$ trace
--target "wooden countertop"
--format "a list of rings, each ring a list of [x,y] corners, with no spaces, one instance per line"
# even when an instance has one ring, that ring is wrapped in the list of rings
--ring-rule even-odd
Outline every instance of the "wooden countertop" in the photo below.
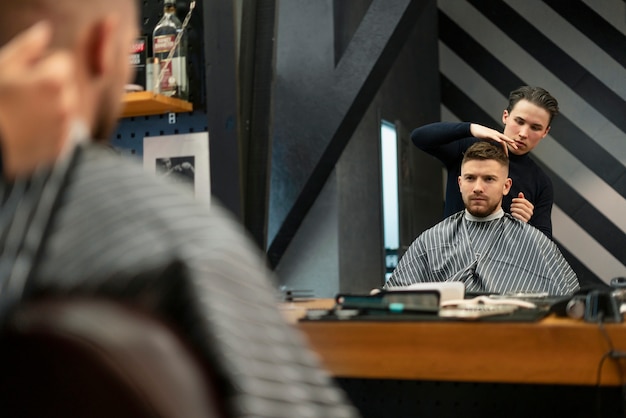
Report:
[[[607,358],[611,343],[616,350],[626,352],[626,324],[604,324],[604,332],[599,325],[578,320],[550,316],[538,322],[404,322],[310,321],[300,322],[295,325],[306,335],[313,350],[317,352],[323,364],[333,376],[344,377],[514,383],[592,385],[615,386],[624,383],[626,359]],[[308,307],[321,308],[333,307],[333,300],[326,299],[309,304],[293,303],[302,314]]]

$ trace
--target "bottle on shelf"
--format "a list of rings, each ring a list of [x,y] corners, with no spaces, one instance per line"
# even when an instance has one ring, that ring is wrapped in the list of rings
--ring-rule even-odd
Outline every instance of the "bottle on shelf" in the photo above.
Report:
[[[155,27],[153,31],[153,51],[154,57],[158,59],[159,65],[154,73],[157,77],[162,75],[158,90],[161,94],[186,100],[188,97],[188,80],[186,56],[187,54],[187,36],[183,29],[181,21],[176,15],[176,0],[164,0],[164,14]],[[182,32],[182,36],[178,45],[175,44],[177,36]],[[174,49],[171,60],[167,60],[172,49]]]

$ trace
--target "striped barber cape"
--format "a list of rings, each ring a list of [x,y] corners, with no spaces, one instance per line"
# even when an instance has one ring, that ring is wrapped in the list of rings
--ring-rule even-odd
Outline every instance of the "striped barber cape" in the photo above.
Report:
[[[1,297],[5,305],[40,296],[99,296],[135,303],[174,324],[215,370],[228,408],[234,417],[351,417],[357,415],[306,346],[300,334],[285,322],[276,306],[276,293],[262,256],[227,212],[214,204],[210,207],[196,200],[178,185],[145,174],[140,166],[99,145],[90,144],[80,147],[67,167],[36,175],[26,183],[3,184],[4,200],[0,212],[2,224]]]
[[[509,293],[546,293],[550,295],[566,295],[574,292],[580,287],[576,275],[553,242],[537,229],[504,213],[495,219],[483,223],[468,219],[464,210],[449,217],[421,234],[411,245],[403,256],[385,287],[407,286],[413,283],[428,282],[460,281],[465,283],[466,292]]]

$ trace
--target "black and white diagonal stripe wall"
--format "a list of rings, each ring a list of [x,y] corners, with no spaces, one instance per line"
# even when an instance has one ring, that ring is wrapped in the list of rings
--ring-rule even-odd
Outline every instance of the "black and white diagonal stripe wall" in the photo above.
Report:
[[[551,177],[555,188],[555,202],[552,215],[554,237],[578,274],[585,281],[597,279],[607,282],[614,277],[626,275],[626,2],[622,0],[438,0],[439,14],[439,50],[441,85],[441,119],[471,121],[485,124],[494,128],[501,127],[501,114],[507,102],[508,92],[521,85],[543,86],[559,100],[561,113],[554,121],[550,133],[531,154]]]

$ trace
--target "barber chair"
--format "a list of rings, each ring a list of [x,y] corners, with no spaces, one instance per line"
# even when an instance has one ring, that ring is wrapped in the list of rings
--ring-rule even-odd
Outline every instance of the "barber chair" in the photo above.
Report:
[[[208,369],[168,326],[146,314],[114,302],[95,300],[43,300],[26,303],[13,312],[5,322],[0,337],[0,415],[8,417],[63,417],[170,418],[223,417],[224,413]]]

